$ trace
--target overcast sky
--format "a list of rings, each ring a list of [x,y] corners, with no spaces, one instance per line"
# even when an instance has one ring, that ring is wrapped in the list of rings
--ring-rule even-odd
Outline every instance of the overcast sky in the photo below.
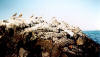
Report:
[[[65,21],[73,25],[77,25],[78,26],[83,30],[100,30],[100,0],[0,0],[0,19],[7,19],[13,14],[17,12],[18,13],[23,13],[24,17],[28,17],[33,14],[34,14],[38,16],[42,16],[51,17],[53,16],[60,17]]]

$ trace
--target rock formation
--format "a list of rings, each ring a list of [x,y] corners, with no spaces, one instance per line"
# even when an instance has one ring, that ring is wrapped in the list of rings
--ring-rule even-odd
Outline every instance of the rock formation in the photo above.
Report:
[[[48,22],[44,20],[43,19],[42,17],[38,17],[29,19],[21,18],[22,14],[20,14],[19,18],[10,19],[6,20],[0,20],[0,57],[99,57],[100,51],[100,45],[95,42],[89,38],[82,32],[80,28],[71,26],[65,22],[61,21],[59,21],[54,18],[53,19],[52,21]]]

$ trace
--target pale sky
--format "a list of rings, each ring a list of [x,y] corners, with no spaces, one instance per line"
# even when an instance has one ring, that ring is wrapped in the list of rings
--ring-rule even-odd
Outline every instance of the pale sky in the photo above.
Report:
[[[37,15],[38,16],[49,17],[53,17],[53,16],[62,18],[62,19],[70,24],[78,26],[83,30],[100,30],[100,0],[0,0],[0,19],[6,19],[10,18],[11,15],[17,12],[18,13],[23,13],[24,17],[28,17],[32,15],[33,14]]]

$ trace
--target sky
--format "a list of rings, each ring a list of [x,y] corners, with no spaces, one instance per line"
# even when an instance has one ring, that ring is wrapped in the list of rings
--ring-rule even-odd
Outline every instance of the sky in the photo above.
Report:
[[[72,25],[78,26],[83,30],[100,30],[100,0],[0,0],[0,19],[7,19],[15,13],[17,12],[18,14],[23,13],[24,16],[22,17],[29,17],[33,14],[37,15],[35,16],[51,17],[58,17],[68,23]]]

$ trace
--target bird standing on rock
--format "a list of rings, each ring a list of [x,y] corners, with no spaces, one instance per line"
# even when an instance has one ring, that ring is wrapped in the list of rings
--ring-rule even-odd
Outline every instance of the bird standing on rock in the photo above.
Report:
[[[34,15],[33,13],[32,16],[29,17],[32,18],[34,17]]]
[[[17,13],[16,13],[12,15],[11,19],[15,19],[17,15]]]
[[[33,18],[33,14],[32,16],[29,18]]]
[[[18,17],[22,17],[22,13],[20,14],[19,15]]]
[[[17,15],[17,13],[16,13],[12,15],[12,17]]]

